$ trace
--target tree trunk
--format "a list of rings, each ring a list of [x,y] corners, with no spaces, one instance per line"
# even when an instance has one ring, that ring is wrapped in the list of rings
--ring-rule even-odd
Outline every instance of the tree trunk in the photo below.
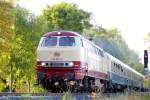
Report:
[[[28,93],[30,93],[30,80],[28,78],[27,82],[28,86]]]
[[[9,88],[9,92],[12,93],[12,88],[13,78],[12,71],[13,67],[14,66],[10,65],[11,69],[10,67],[10,83]]]

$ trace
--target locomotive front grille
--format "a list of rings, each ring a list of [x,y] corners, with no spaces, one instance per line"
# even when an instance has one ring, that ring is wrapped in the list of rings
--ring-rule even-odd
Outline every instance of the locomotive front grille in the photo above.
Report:
[[[64,63],[50,63],[48,64],[52,67],[59,66],[57,67],[63,66],[66,64]]]
[[[72,67],[73,65],[73,63],[71,62],[46,62],[46,65],[49,67]]]

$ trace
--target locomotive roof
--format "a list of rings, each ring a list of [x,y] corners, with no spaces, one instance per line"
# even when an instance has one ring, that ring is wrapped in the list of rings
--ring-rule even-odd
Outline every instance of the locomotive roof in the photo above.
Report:
[[[82,36],[77,33],[72,31],[54,31],[52,32],[48,32],[42,36],[45,36],[43,37],[56,36],[80,36],[80,37]]]

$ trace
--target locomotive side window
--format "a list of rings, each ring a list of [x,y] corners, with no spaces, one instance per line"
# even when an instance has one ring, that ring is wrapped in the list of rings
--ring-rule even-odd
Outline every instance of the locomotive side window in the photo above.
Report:
[[[93,53],[99,56],[104,57],[105,55],[104,56],[104,51],[98,48],[87,41],[83,39],[82,41],[83,43],[83,47],[87,49],[88,51]]]
[[[99,49],[98,52],[99,56],[104,57],[104,52],[103,51]]]
[[[59,42],[59,46],[75,46],[75,41],[74,37],[60,37]]]
[[[95,54],[98,55],[98,51],[96,46],[94,49],[95,50]]]
[[[88,46],[90,51],[91,52],[95,54],[95,50],[93,45],[89,43],[88,42]]]
[[[81,46],[82,47],[84,47],[83,42],[82,38],[81,40],[80,38]]]
[[[85,40],[83,38],[82,43],[83,41],[83,47],[87,49],[88,49],[88,46]]]
[[[57,44],[57,37],[45,37],[42,43],[42,46],[46,47],[51,46],[56,46]]]

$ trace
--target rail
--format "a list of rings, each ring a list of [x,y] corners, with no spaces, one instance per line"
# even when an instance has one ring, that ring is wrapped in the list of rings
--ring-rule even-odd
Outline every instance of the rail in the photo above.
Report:
[[[22,100],[26,99],[37,100],[100,100],[98,99],[103,100],[128,100],[128,98],[137,98],[139,99],[134,99],[137,100],[142,100],[144,99],[140,99],[138,98],[140,97],[149,95],[150,97],[150,93],[148,92],[132,92],[131,94],[127,93],[106,93],[102,94],[92,93],[91,94],[87,93],[51,93],[47,92],[49,93],[0,93],[0,100],[6,99],[9,100]]]

